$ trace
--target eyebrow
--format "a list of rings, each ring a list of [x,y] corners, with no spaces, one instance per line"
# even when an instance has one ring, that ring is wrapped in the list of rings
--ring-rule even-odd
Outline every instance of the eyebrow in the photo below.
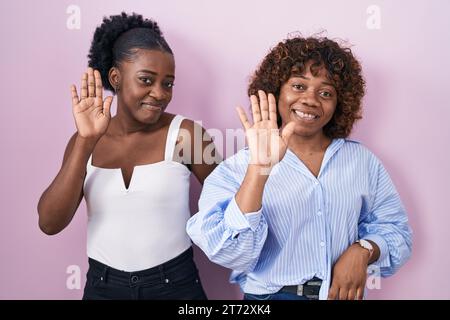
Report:
[[[295,77],[297,77],[307,80],[311,80],[311,79],[302,75],[295,75]],[[328,82],[322,82],[322,84],[334,87],[334,85],[332,83]]]
[[[139,72],[149,73],[153,75],[157,75],[159,74],[155,72],[147,69],[143,69],[138,71]],[[176,77],[173,75],[168,75],[165,77],[174,78]]]

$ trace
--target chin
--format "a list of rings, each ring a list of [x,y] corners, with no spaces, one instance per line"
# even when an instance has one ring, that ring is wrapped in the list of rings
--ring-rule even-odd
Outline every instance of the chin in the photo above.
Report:
[[[297,129],[297,127],[294,131],[294,134],[298,136],[305,137],[305,138],[308,137],[314,136],[315,133],[310,131],[311,130]]]
[[[136,114],[136,118],[139,122],[147,124],[153,124],[157,122],[161,118],[162,112],[150,112],[145,114],[139,113],[141,114]]]
[[[150,118],[149,117],[141,119],[140,122],[142,122],[148,124],[153,124],[157,123],[160,118],[161,118],[161,114],[159,114],[155,116]]]
[[[305,137],[311,137],[316,135],[321,132],[322,132],[322,128],[318,130],[317,128],[307,127],[301,124],[297,123],[294,129],[294,134],[298,136]]]
[[[294,133],[295,134],[302,137],[310,137],[314,136],[323,131],[323,125],[322,118],[312,122],[300,120],[293,116],[292,116],[288,118],[290,122],[291,121],[295,122]]]

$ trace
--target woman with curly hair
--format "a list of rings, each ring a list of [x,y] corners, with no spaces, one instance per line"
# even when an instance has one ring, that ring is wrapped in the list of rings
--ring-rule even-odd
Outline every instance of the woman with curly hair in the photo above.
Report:
[[[193,141],[200,135],[194,135],[194,122],[177,115],[166,113],[166,109],[171,100],[175,76],[174,57],[156,22],[136,14],[128,15],[124,13],[107,18],[96,30],[89,53],[89,68],[82,76],[80,93],[72,86],[72,108],[77,130],[68,143],[60,172],[41,196],[38,206],[40,228],[47,234],[54,235],[69,225],[84,195],[87,204],[88,214],[87,247],[89,266],[83,299],[206,299],[193,258],[191,242],[185,230],[186,222],[190,216],[189,203],[189,187],[191,171],[201,183],[214,168],[215,164],[206,164],[204,160],[194,162],[195,152],[202,152],[209,145],[209,141]],[[110,109],[113,97],[103,98],[103,86],[117,95],[117,114],[111,118]],[[194,145],[203,146],[193,152],[186,152]]]
[[[187,233],[212,261],[233,270],[230,280],[240,285],[246,299],[254,300],[307,299],[363,299],[368,266],[374,263],[382,276],[392,275],[409,258],[411,251],[411,232],[405,211],[395,188],[381,162],[364,146],[347,138],[356,120],[361,118],[361,102],[365,87],[360,65],[349,49],[328,38],[296,37],[280,43],[270,51],[254,74],[248,89],[252,107],[253,125],[249,121],[244,111],[238,107],[240,119],[245,129],[248,146],[219,165],[205,181],[199,204],[199,212],[188,221]]]

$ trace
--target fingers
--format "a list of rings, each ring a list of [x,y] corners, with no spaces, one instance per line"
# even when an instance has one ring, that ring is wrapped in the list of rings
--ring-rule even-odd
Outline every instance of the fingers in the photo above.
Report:
[[[336,300],[338,296],[338,288],[332,285],[330,289],[329,290],[328,299],[331,300]]]
[[[98,70],[94,70],[95,89],[96,95],[102,100],[103,100],[102,96],[103,92],[102,81],[100,72]]]
[[[254,95],[253,95],[250,97],[252,110],[253,118],[253,122],[256,123],[261,121],[261,114],[259,106],[258,98]]]
[[[250,122],[249,122],[245,112],[241,107],[237,107],[236,109],[238,113],[240,120],[242,124],[246,131],[247,130],[248,130],[251,126]]]
[[[261,90],[258,91],[260,108],[261,116],[262,120],[268,120],[269,118],[269,105],[267,96],[265,92]]]
[[[83,73],[81,83],[81,99],[83,99],[87,98],[88,94],[88,88],[87,84],[88,80],[88,75],[87,73]]]
[[[99,71],[92,68],[88,68],[87,72],[83,73],[81,81],[81,99],[84,99],[88,97],[99,97],[103,101],[102,93],[103,95],[103,88],[102,84],[101,75]]]
[[[88,96],[91,97],[95,97],[95,82],[94,73],[92,68],[88,68]]]
[[[339,289],[338,295],[338,299],[341,300],[346,300],[348,295],[348,289],[341,287]]]
[[[364,296],[364,288],[358,288],[356,292],[356,299],[358,300],[362,300]]]
[[[269,93],[268,98],[269,117],[269,120],[275,124],[278,128],[277,121],[276,102],[275,96],[271,93]]]
[[[288,145],[289,140],[292,135],[293,135],[295,126],[295,122],[291,121],[284,127],[281,133],[282,140],[283,140],[286,145]]]
[[[350,288],[348,291],[348,293],[346,299],[349,300],[355,300],[356,296],[356,288]]]
[[[75,105],[79,103],[79,98],[77,92],[76,87],[75,85],[71,85],[71,92],[72,100],[72,104]]]
[[[364,292],[364,288],[359,287],[349,288],[349,289],[344,287],[332,286],[329,291],[328,299],[331,300],[337,300],[335,299],[342,300],[362,300],[363,298]]]
[[[105,98],[103,105],[103,113],[106,115],[104,116],[110,117],[111,115],[110,111],[113,100],[113,97],[111,96],[109,96]]]

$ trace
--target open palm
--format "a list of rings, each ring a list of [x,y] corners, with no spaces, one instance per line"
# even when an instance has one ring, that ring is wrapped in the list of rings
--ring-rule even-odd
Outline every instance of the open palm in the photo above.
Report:
[[[71,85],[72,99],[72,108],[78,133],[81,137],[88,138],[99,138],[105,133],[111,119],[110,110],[113,99],[112,95],[103,100],[103,89],[101,77],[99,71],[88,68],[87,72],[83,74],[81,82],[81,98],[78,97],[77,91],[75,85]]]
[[[251,125],[244,110],[240,106],[237,109],[240,119],[245,129],[247,141],[251,157],[250,163],[256,165],[270,169],[283,158],[287,150],[289,140],[293,133],[295,124],[292,122],[287,124],[280,133],[277,123],[276,102],[274,95],[269,93],[268,97],[265,92],[260,90],[258,93],[259,99],[254,95],[250,96],[252,108],[253,125]]]

